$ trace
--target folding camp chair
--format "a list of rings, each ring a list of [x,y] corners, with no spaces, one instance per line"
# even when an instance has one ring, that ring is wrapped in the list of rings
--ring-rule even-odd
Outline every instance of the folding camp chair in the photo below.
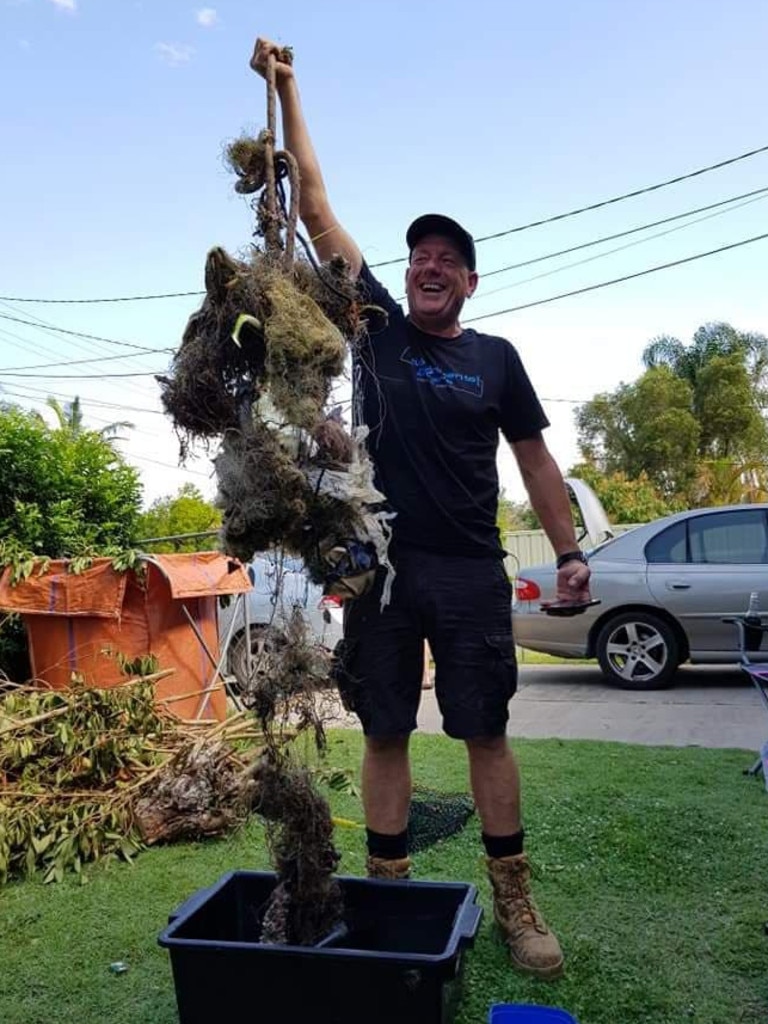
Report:
[[[726,618],[721,621],[737,626],[739,638],[739,647],[740,667],[747,675],[755,687],[763,704],[768,712],[768,660],[760,661],[752,661],[754,657],[759,656],[764,636],[768,633],[768,625],[762,623],[756,606],[756,594],[750,598],[750,610],[743,615]],[[767,788],[768,780],[765,776],[763,760],[763,753],[768,745],[768,739],[753,765],[744,771],[745,775],[756,776],[762,771]],[[768,658],[768,650],[762,654]]]

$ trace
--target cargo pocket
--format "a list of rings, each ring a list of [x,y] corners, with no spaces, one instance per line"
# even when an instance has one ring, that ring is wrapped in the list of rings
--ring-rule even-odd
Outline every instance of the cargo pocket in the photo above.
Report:
[[[353,713],[359,713],[363,688],[361,680],[356,676],[354,663],[358,640],[344,638],[339,640],[334,649],[329,676],[333,683],[337,687],[342,704],[346,711]]]
[[[485,642],[493,651],[494,667],[501,684],[505,696],[507,700],[513,696],[517,687],[517,667],[514,638],[512,632],[485,635]]]

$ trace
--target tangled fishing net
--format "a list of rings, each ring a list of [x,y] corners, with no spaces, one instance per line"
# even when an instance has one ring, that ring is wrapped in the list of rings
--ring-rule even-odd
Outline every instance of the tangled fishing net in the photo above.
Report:
[[[195,442],[219,444],[214,461],[223,520],[220,540],[225,551],[245,561],[270,548],[300,556],[312,581],[323,586],[325,593],[348,599],[368,590],[379,567],[387,571],[382,603],[387,602],[393,574],[387,553],[390,530],[383,496],[375,487],[364,427],[351,430],[330,396],[365,331],[366,308],[362,305],[348,263],[340,255],[319,266],[305,242],[307,259],[295,258],[299,193],[298,167],[291,153],[275,150],[275,94],[273,62],[267,73],[267,127],[255,137],[242,136],[230,144],[225,155],[238,193],[252,196],[258,242],[239,258],[214,247],[205,260],[205,299],[189,320],[168,373],[159,377],[162,401],[176,428],[183,458]],[[265,740],[264,752],[250,776],[249,802],[265,819],[278,881],[262,924],[262,941],[313,944],[341,921],[341,899],[333,874],[338,862],[328,804],[315,788],[311,773],[295,759],[290,738],[309,731],[318,749],[324,748],[324,717],[330,665],[309,642],[299,616],[292,617],[270,641],[268,660],[258,654],[242,698],[257,718]]]
[[[218,486],[217,502],[223,510],[222,545],[227,552],[247,561],[256,553],[276,546],[303,558],[311,579],[333,593],[350,596],[343,579],[360,575],[369,586],[376,564],[387,566],[388,514],[382,508],[384,497],[375,487],[372,468],[365,446],[365,429],[348,430],[339,406],[329,407],[330,394],[364,328],[354,286],[347,263],[339,257],[317,269],[301,259],[286,266],[285,261],[255,247],[247,260],[235,259],[218,247],[210,251],[205,264],[206,298],[190,319],[168,374],[159,377],[164,407],[173,420],[185,455],[194,441],[220,441],[215,462]],[[335,572],[342,559],[345,563],[342,572]]]

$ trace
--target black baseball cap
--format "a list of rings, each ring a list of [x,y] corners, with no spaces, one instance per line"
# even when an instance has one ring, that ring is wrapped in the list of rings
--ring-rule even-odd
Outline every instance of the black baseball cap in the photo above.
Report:
[[[419,241],[428,235],[434,234],[447,237],[454,241],[465,258],[470,271],[476,271],[476,256],[474,240],[470,234],[457,222],[446,216],[438,214],[427,214],[419,217],[411,224],[406,233],[406,242],[411,253]]]

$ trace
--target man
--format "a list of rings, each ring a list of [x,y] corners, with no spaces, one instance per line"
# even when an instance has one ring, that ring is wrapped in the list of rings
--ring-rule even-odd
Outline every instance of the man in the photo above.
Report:
[[[297,159],[301,175],[300,216],[322,261],[343,254],[371,302],[386,309],[389,324],[369,337],[357,356],[356,401],[370,430],[368,445],[379,485],[396,513],[391,556],[397,572],[389,605],[380,610],[381,579],[373,591],[348,605],[339,680],[343,696],[361,718],[365,738],[362,783],[368,842],[368,873],[372,878],[408,878],[407,826],[411,793],[408,748],[420,697],[425,639],[429,642],[436,665],[435,688],[446,734],[466,742],[472,791],[481,822],[497,922],[503,931],[514,967],[540,977],[555,977],[562,972],[563,957],[557,939],[547,927],[530,894],[530,868],[523,849],[518,768],[505,736],[509,703],[517,683],[511,620],[511,593],[496,525],[498,494],[496,453],[500,429],[512,446],[532,504],[558,556],[557,600],[578,601],[588,598],[589,569],[579,551],[563,479],[540,434],[548,423],[514,348],[505,340],[462,329],[458,316],[478,285],[474,242],[467,231],[448,217],[428,214],[412,223],[406,235],[410,256],[406,277],[408,317],[371,274],[356,243],[335,219],[304,118],[293,67],[281,61],[279,47],[267,40],[258,40],[250,66],[264,76],[269,54],[277,55],[276,82],[282,113],[285,146]]]

